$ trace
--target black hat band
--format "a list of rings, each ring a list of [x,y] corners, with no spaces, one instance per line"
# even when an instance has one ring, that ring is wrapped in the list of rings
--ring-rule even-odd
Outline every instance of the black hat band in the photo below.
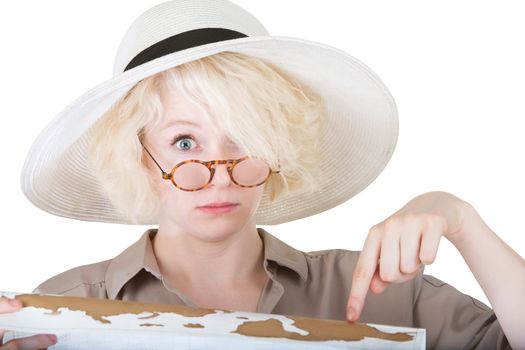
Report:
[[[194,47],[216,42],[240,38],[249,36],[233,30],[222,28],[201,28],[177,34],[162,40],[145,49],[135,56],[126,67],[123,71],[126,71],[142,64],[163,56],[179,51]]]

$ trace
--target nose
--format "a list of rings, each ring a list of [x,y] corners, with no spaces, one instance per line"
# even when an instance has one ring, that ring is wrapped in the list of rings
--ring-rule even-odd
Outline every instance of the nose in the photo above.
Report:
[[[218,186],[223,186],[225,187],[231,185],[232,181],[230,177],[228,169],[231,165],[232,164],[216,164],[211,167],[213,168],[214,172],[212,180],[209,185]]]

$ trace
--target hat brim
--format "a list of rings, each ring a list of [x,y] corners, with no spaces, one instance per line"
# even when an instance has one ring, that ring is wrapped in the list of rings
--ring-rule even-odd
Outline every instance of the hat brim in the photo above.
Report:
[[[255,36],[213,43],[166,55],[119,74],[83,94],[69,105],[50,122],[33,143],[22,169],[21,184],[23,192],[34,205],[51,214],[86,221],[131,224],[114,209],[86,163],[86,130],[131,88],[141,79],[175,66],[223,51],[235,51],[256,57],[275,65],[315,91],[324,99],[327,112],[322,125],[321,140],[322,161],[320,165],[324,175],[321,181],[321,191],[290,195],[271,202],[266,191],[254,216],[258,225],[274,225],[310,216],[330,209],[348,200],[363,190],[381,173],[393,154],[398,136],[398,117],[395,102],[386,86],[370,68],[346,52],[324,44],[297,38],[272,36]],[[152,222],[139,222],[145,225],[158,223]]]

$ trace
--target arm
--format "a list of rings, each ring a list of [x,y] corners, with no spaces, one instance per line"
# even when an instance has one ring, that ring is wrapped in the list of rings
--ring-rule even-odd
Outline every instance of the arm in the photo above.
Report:
[[[426,193],[414,198],[398,211],[380,223],[371,228],[354,271],[348,304],[347,319],[354,322],[359,318],[368,289],[380,294],[391,283],[402,283],[417,277],[420,264],[431,264],[435,259],[440,240],[443,235],[452,242],[463,256],[491,303],[507,339],[513,348],[525,348],[525,334],[519,326],[525,324],[525,314],[516,310],[525,310],[525,261],[497,236],[483,221],[470,204],[449,193],[437,191]]]
[[[525,260],[495,234],[481,218],[471,205],[466,205],[464,211],[464,229],[453,236],[447,237],[460,252],[491,304],[505,334],[512,347],[518,349],[525,348],[525,333],[523,329],[525,322]]]

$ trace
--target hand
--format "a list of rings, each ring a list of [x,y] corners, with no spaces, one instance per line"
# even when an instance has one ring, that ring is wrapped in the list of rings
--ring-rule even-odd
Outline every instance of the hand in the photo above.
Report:
[[[401,283],[412,279],[417,275],[422,264],[427,265],[434,263],[441,237],[445,236],[452,241],[460,237],[464,226],[465,209],[470,204],[447,192],[429,192],[414,198],[394,214],[370,229],[353,274],[352,285],[347,305],[347,321],[357,321],[360,316],[365,300],[368,289],[377,294],[383,292],[390,283]]]
[[[51,334],[41,334],[23,338],[15,339],[10,341],[5,344],[2,344],[3,337],[6,330],[0,330],[0,349],[5,350],[9,350],[22,349],[26,350],[33,349],[46,349],[50,346],[56,344],[56,336]],[[6,313],[15,312],[22,308],[22,303],[18,300],[4,297],[0,297],[0,313]],[[50,338],[50,337],[54,337],[54,340]]]

